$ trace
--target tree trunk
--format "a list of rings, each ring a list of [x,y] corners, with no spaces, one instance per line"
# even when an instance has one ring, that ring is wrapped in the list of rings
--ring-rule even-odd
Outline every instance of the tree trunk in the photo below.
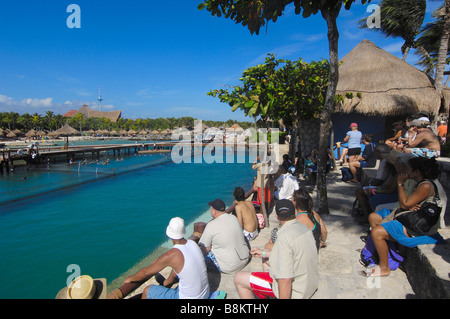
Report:
[[[436,90],[440,94],[442,93],[443,85],[443,80],[446,62],[450,32],[450,0],[445,1],[444,15],[442,18],[444,22],[444,26],[443,31],[440,42],[438,53],[436,68],[435,85]]]
[[[335,97],[339,74],[338,68],[339,64],[338,57],[338,44],[339,34],[336,21],[341,8],[341,3],[335,7],[329,10],[321,10],[321,14],[327,23],[330,61],[329,81],[326,95],[325,104],[319,116],[320,122],[319,145],[318,167],[317,180],[317,196],[319,208],[318,209],[319,214],[329,214],[326,179],[326,169],[328,154],[328,142],[331,119],[331,114],[333,113],[335,105]]]
[[[260,184],[261,190],[260,188],[261,194],[261,204],[260,208],[262,211],[263,216],[264,218],[265,224],[268,228],[270,225],[270,224],[267,210],[265,196],[265,186],[264,177],[262,173],[263,168],[261,166],[260,171]]]
[[[330,129],[331,133],[330,140],[330,149],[332,157],[332,161],[333,171],[337,171],[336,159],[335,158],[333,149],[334,143],[334,133],[333,124],[331,120],[330,122]]]
[[[410,50],[410,47],[406,47],[403,53],[403,56],[402,61],[406,61],[407,56]]]
[[[435,88],[442,100],[442,92],[444,84],[443,82],[444,74],[446,63],[448,48],[450,33],[450,0],[445,0],[444,12],[444,16],[442,18],[444,22],[444,25],[439,47],[436,68],[435,84]],[[438,105],[434,111],[435,119],[433,120],[432,127],[435,127],[435,125],[439,111],[440,105]]]

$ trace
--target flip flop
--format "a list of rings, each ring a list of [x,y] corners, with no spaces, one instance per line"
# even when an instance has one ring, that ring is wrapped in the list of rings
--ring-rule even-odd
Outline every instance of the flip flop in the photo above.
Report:
[[[365,269],[357,273],[360,275],[367,278],[372,277],[386,277],[390,275],[383,275],[377,276],[373,274],[375,273],[372,273],[371,269]]]

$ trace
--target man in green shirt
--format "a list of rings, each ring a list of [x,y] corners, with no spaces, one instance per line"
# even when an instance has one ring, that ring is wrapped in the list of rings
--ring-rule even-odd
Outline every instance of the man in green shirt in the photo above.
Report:
[[[318,262],[318,256],[314,238],[310,229],[295,219],[295,209],[293,203],[288,200],[279,200],[276,205],[276,214],[281,226],[277,234],[277,238],[272,249],[264,249],[254,248],[250,251],[254,257],[269,258],[270,267],[269,272],[239,272],[235,275],[234,282],[240,298],[245,299],[254,299],[256,294],[259,298],[300,299],[306,299],[311,297],[317,289],[319,281]]]

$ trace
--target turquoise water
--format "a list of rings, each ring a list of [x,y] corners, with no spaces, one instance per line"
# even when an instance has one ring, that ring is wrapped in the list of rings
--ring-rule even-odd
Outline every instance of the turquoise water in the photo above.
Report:
[[[170,219],[176,216],[184,218],[188,226],[187,234],[192,233],[192,223],[198,220],[210,220],[208,201],[221,197],[228,206],[233,202],[233,187],[242,186],[246,191],[250,188],[255,172],[249,168],[254,159],[246,159],[246,163],[176,164],[169,161],[162,155],[143,156],[131,155],[120,161],[111,161],[109,165],[93,164],[88,166],[59,164],[37,170],[17,170],[12,174],[0,175],[0,217],[0,298],[54,298],[74,271],[67,267],[74,264],[79,267],[81,274],[87,274],[95,278],[105,277],[108,283],[120,283],[125,273],[139,265],[148,264],[154,257],[152,253],[161,246],[169,247],[165,229]]]

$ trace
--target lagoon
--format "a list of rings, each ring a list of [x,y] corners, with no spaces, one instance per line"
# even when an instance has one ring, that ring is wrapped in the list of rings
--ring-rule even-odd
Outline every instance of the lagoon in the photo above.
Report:
[[[256,173],[249,167],[254,159],[238,159],[231,163],[173,163],[163,155],[136,155],[124,156],[123,161],[111,160],[109,165],[84,167],[77,165],[57,164],[32,170],[18,169],[13,173],[0,176],[0,214],[0,259],[0,298],[54,298],[60,289],[64,287],[72,274],[69,266],[77,265],[82,273],[97,278],[106,278],[108,284],[120,282],[126,272],[140,265],[151,262],[155,251],[170,246],[164,230],[172,217],[178,216],[185,219],[188,235],[192,230],[192,224],[196,221],[208,221],[210,217],[207,202],[216,198],[222,198],[229,207],[233,200],[232,192],[238,185],[248,191]],[[116,175],[111,173],[115,167]]]

